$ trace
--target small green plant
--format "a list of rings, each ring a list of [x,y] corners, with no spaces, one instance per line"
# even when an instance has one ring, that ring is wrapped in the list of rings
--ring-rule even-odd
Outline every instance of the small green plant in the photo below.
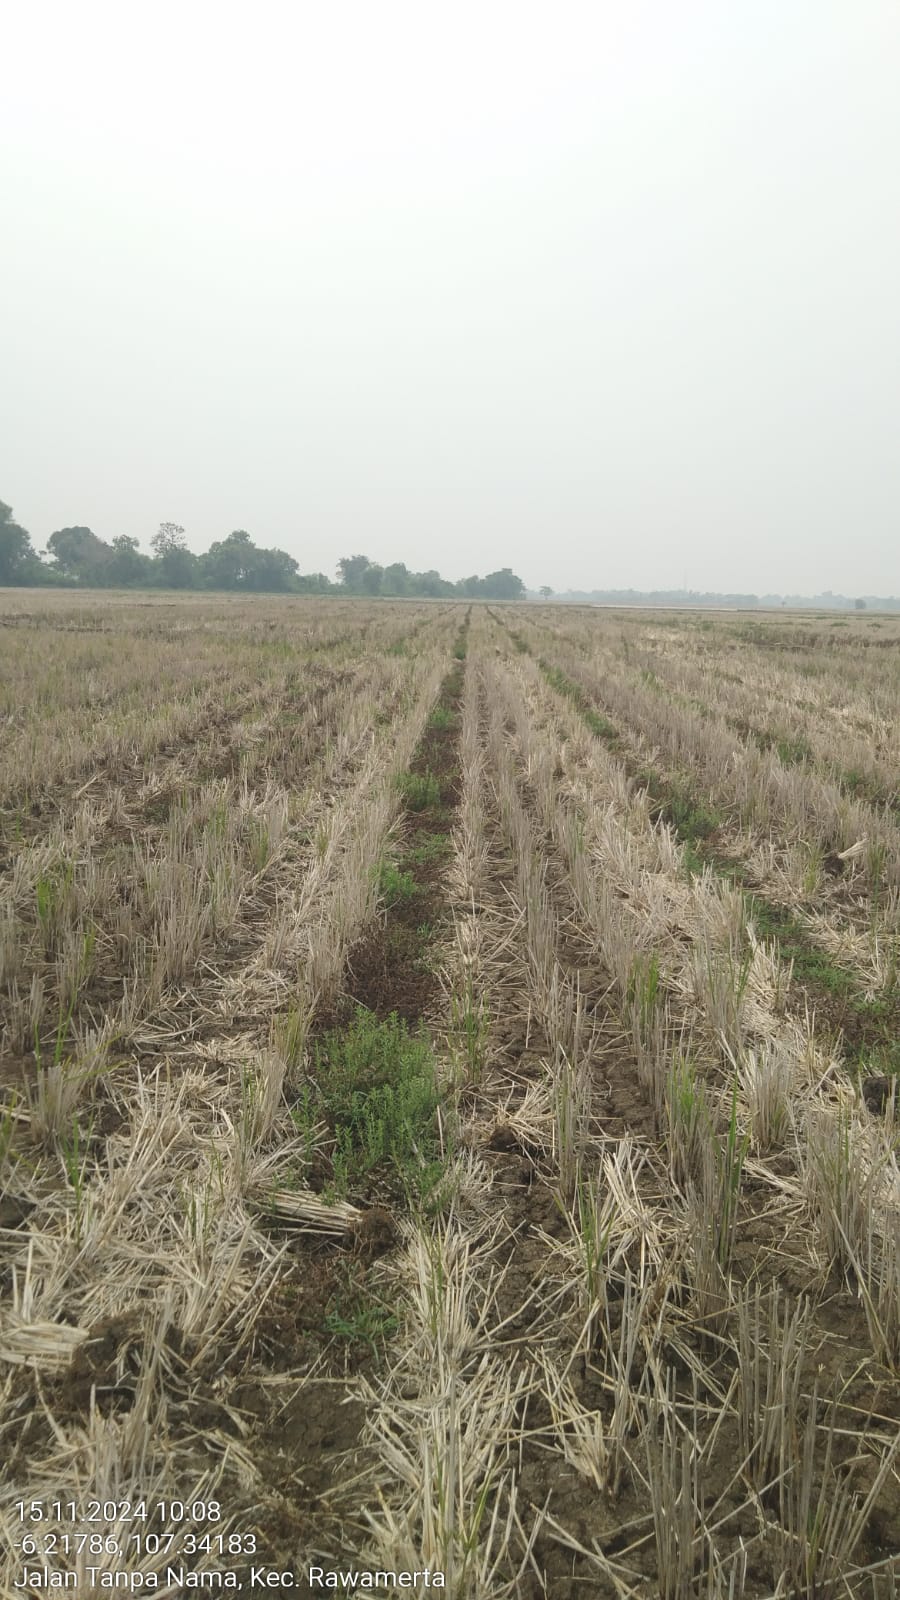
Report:
[[[259,873],[264,870],[269,861],[271,853],[271,840],[269,827],[263,819],[259,818],[251,819],[248,834],[248,842],[250,858],[254,870]]]
[[[46,938],[49,931],[53,910],[54,902],[53,883],[52,879],[41,876],[37,881],[35,888],[36,902],[36,908],[39,922]]]
[[[227,837],[229,822],[229,808],[226,800],[222,799],[216,802],[211,811],[206,826],[206,832],[212,839],[218,841]],[[185,809],[189,807],[190,801],[189,796],[185,794]]]
[[[4,1106],[0,1112],[0,1193],[8,1175],[7,1167],[11,1175],[17,1164],[17,1158],[13,1151],[13,1142],[16,1121],[15,1114],[17,1097],[14,1093],[9,1103]]]
[[[735,1066],[748,1104],[750,1126],[756,1149],[763,1153],[780,1147],[790,1123],[790,1096],[792,1073],[790,1054],[777,1042],[770,1041],[755,1048],[747,1049],[736,1058],[730,1050],[726,1051]]]
[[[317,1146],[324,1130],[317,1116],[317,1106],[315,1096],[311,1085],[305,1082],[300,1088],[296,1099],[290,1108],[291,1119],[299,1134],[302,1142],[302,1154],[304,1166],[307,1170],[311,1166]]]
[[[626,1000],[628,1007],[634,1006],[641,1026],[646,1029],[654,1020],[659,993],[660,973],[658,956],[654,953],[649,955],[642,953],[634,958],[629,976]]]
[[[693,960],[696,993],[703,1006],[710,1024],[725,1048],[740,1049],[744,1031],[744,1002],[754,957],[752,945],[741,951],[735,951],[732,945],[722,949],[715,947],[707,937],[694,947]]]
[[[787,909],[775,905],[752,893],[747,893],[745,897],[747,921],[752,923],[758,936],[771,939],[777,944],[783,961],[792,964],[794,974],[802,981],[823,989],[846,1004],[851,1004],[858,984],[853,974],[835,964],[828,954],[810,942],[805,930]]]
[[[733,1082],[729,1121],[724,1144],[716,1147],[716,1173],[717,1203],[715,1212],[717,1257],[720,1268],[726,1271],[731,1259],[743,1167],[749,1145],[749,1136],[738,1134],[737,1105],[737,1077]]]
[[[440,1099],[431,1044],[423,1031],[412,1032],[394,1013],[382,1022],[360,1007],[348,1028],[331,1031],[315,1046],[312,1077],[322,1111],[334,1133],[334,1187],[341,1196],[364,1189],[373,1175],[379,1174],[386,1183],[399,1184],[411,1198],[427,1205],[434,1198],[444,1171],[437,1116]]]
[[[719,813],[694,797],[684,783],[675,782],[670,789],[663,803],[663,816],[674,828],[681,842],[694,844],[707,838],[721,826],[722,819]]]
[[[282,1055],[289,1066],[295,1067],[301,1064],[304,1054],[309,1021],[307,1012],[301,1008],[294,1008],[273,1019],[271,1036],[273,1048]]]
[[[96,937],[93,929],[74,935],[60,975],[60,1009],[64,1008],[70,1017],[82,988],[89,976],[92,969]]]
[[[327,1314],[325,1320],[325,1329],[334,1336],[352,1344],[365,1342],[370,1348],[374,1356],[380,1346],[399,1326],[397,1317],[377,1305],[361,1304],[355,1307],[335,1309]]]
[[[385,1342],[398,1328],[399,1320],[395,1313],[373,1294],[370,1288],[360,1279],[357,1265],[347,1265],[342,1280],[331,1297],[324,1321],[325,1330],[335,1338],[350,1345],[363,1344],[368,1345],[373,1357],[377,1357]]]
[[[453,651],[453,657],[460,662],[466,660],[467,650],[465,642],[459,639],[454,646]]]
[[[584,690],[557,667],[542,658],[538,661],[542,673],[552,688],[572,701],[590,731],[614,747],[620,742],[616,728],[608,719],[593,708]]]
[[[376,878],[379,896],[387,907],[391,908],[401,903],[411,900],[418,892],[415,880],[410,872],[402,870],[391,862],[382,862],[377,869]]]
[[[704,1154],[711,1128],[711,1120],[703,1085],[697,1079],[693,1063],[679,1053],[675,1057],[669,1073],[666,1096],[670,1160],[675,1181],[683,1185],[696,1181],[703,1172]]]
[[[784,765],[800,765],[813,760],[813,753],[809,744],[803,737],[786,735],[776,739],[775,746],[779,758]]]
[[[89,1125],[86,1137],[82,1135],[77,1116],[73,1114],[70,1137],[60,1140],[60,1150],[69,1184],[74,1192],[75,1208],[75,1233],[76,1243],[80,1249],[82,1241],[85,1216],[85,1196],[87,1153],[85,1146],[89,1142],[93,1124]]]
[[[46,875],[40,875],[35,886],[35,901],[38,920],[46,951],[50,948],[59,934],[67,913],[72,908],[74,897],[74,866],[70,863],[65,863]]]
[[[686,879],[690,881],[702,874],[704,867],[704,861],[693,842],[689,840],[682,844],[680,860],[681,869]]]
[[[866,854],[866,868],[870,889],[871,911],[871,921],[873,926],[877,924],[881,897],[885,880],[887,861],[887,852],[885,844],[881,841],[872,841],[868,846]]]
[[[443,860],[449,855],[451,848],[451,841],[449,836],[441,831],[424,835],[417,843],[405,852],[405,859],[412,865],[425,865]]]
[[[187,1238],[195,1251],[200,1262],[205,1259],[214,1216],[214,1178],[210,1173],[202,1193],[193,1188],[188,1191],[182,1187],[180,1194]]]
[[[593,1343],[597,1330],[607,1313],[607,1293],[611,1264],[611,1244],[616,1212],[616,1201],[613,1195],[594,1179],[586,1179],[580,1169],[577,1176],[573,1207],[565,1211],[579,1259],[580,1272],[578,1281],[583,1310],[589,1314],[584,1334],[588,1348]]]
[[[441,788],[439,778],[430,772],[422,774],[406,772],[399,775],[397,779],[397,786],[408,809],[417,812],[439,805],[441,797]]]
[[[824,853],[820,845],[813,842],[806,845],[807,857],[803,875],[803,890],[808,895],[813,895],[817,893],[821,884],[824,865]]]
[[[467,1081],[476,1084],[480,1081],[485,1061],[486,1046],[489,1034],[489,1023],[482,994],[476,995],[472,976],[468,973],[462,995],[453,994],[451,1005],[452,1024],[465,1067]]]
[[[449,708],[439,705],[434,708],[428,719],[428,726],[432,729],[441,731],[450,729],[455,725],[456,719],[455,713]]]
[[[66,1007],[60,1004],[58,1011],[57,1023],[52,1060],[52,1068],[61,1068],[64,1062],[66,1042],[71,1022],[73,1007],[73,1002]],[[43,1070],[46,1064],[43,1058],[41,1042],[37,1024],[34,1026],[34,1053],[36,1065],[39,1071]]]

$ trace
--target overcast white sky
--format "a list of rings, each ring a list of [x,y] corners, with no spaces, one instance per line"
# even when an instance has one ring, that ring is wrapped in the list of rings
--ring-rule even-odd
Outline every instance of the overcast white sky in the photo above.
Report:
[[[238,526],[325,572],[353,550],[456,577],[509,564],[531,585],[617,586],[900,593],[900,9],[894,0],[585,0],[452,0],[155,1],[31,0],[4,11],[0,140],[0,493],[41,548],[55,527],[87,523],[104,539],[131,532],[146,545],[161,519],[182,522],[196,551]]]

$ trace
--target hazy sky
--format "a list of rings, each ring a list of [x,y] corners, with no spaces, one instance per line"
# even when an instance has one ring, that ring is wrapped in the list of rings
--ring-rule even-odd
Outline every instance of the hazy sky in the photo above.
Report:
[[[589,0],[474,0],[244,1],[31,0],[4,10],[0,121],[0,492],[41,548],[55,527],[87,523],[104,539],[131,532],[146,545],[161,519],[182,522],[195,550],[237,527],[294,553],[304,570],[328,570],[353,550],[456,577],[509,564],[534,586],[653,586],[900,593],[900,9],[894,0]]]

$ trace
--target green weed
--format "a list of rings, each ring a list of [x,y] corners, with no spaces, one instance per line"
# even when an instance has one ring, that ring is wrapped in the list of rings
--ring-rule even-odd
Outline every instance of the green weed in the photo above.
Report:
[[[74,866],[70,863],[65,863],[46,875],[40,875],[35,886],[35,899],[37,916],[47,951],[59,933],[67,914],[72,911],[74,898]]]
[[[775,747],[779,758],[784,765],[798,765],[813,761],[814,757],[812,749],[808,742],[801,736],[786,736],[776,738]]]
[[[381,1022],[360,1007],[352,1023],[343,1030],[333,1030],[315,1045],[313,1056],[313,1084],[322,1111],[333,1131],[335,1143],[333,1159],[335,1189],[342,1195],[362,1190],[375,1173],[426,1205],[433,1197],[444,1171],[437,1124],[439,1097],[432,1047],[424,1031],[413,1032],[394,1014]]]
[[[824,853],[821,846],[815,843],[811,843],[806,846],[807,858],[803,876],[803,889],[806,894],[811,895],[817,893],[821,883],[824,864]]]
[[[350,1345],[365,1344],[376,1358],[387,1339],[396,1332],[400,1319],[383,1302],[374,1296],[352,1265],[347,1265],[341,1282],[332,1294],[324,1320],[325,1330],[335,1338]]]
[[[618,732],[611,722],[592,707],[585,691],[559,668],[541,658],[538,665],[551,687],[571,700],[591,732],[613,746],[619,743]]]
[[[10,1102],[0,1110],[0,1193],[7,1177],[7,1165],[11,1174],[17,1165],[17,1158],[13,1152],[13,1142],[16,1124],[15,1111],[18,1097],[13,1093]]]
[[[792,963],[795,976],[828,992],[833,996],[849,1002],[858,988],[852,974],[834,964],[826,953],[809,943],[802,927],[787,910],[775,906],[750,893],[746,898],[748,920],[752,921],[758,937],[774,939],[784,960]]]
[[[449,835],[441,832],[435,832],[423,836],[418,843],[404,853],[404,859],[412,865],[425,865],[445,859],[450,852],[451,842]]]
[[[273,1047],[289,1065],[295,1067],[301,1064],[303,1059],[308,1027],[308,1016],[305,1010],[295,1008],[273,1019],[271,1036]]]
[[[441,788],[439,778],[430,772],[422,774],[406,772],[399,775],[396,781],[397,787],[408,809],[417,812],[439,805],[441,797]]]
[[[706,839],[722,825],[722,816],[703,802],[696,799],[685,784],[677,781],[666,789],[662,804],[662,816],[675,830],[680,842],[694,845]]]
[[[677,1053],[669,1072],[666,1095],[669,1153],[675,1181],[683,1185],[699,1180],[704,1168],[704,1151],[711,1132],[711,1119],[703,1084],[697,1080],[693,1062]]]
[[[259,873],[264,870],[269,861],[271,853],[271,840],[269,826],[261,819],[255,818],[250,821],[248,832],[248,841],[250,860],[255,871]]]
[[[465,1066],[467,1082],[479,1083],[484,1066],[487,1042],[489,1034],[489,1019],[486,1013],[483,994],[476,995],[473,979],[470,973],[466,979],[462,995],[454,994],[451,1001],[451,1015],[452,1025]]]
[[[300,1088],[297,1098],[290,1108],[291,1119],[301,1138],[304,1167],[308,1169],[312,1163],[315,1152],[323,1131],[321,1122],[318,1118],[318,1108],[315,1094],[311,1085],[303,1084]]]
[[[75,1208],[75,1235],[77,1247],[81,1247],[85,1214],[85,1198],[87,1155],[85,1145],[89,1142],[93,1124],[89,1126],[86,1137],[82,1135],[77,1116],[73,1114],[70,1137],[60,1141],[60,1148],[69,1184],[74,1192]]]
[[[719,1266],[725,1271],[731,1259],[743,1167],[749,1145],[749,1135],[739,1136],[737,1126],[737,1078],[733,1084],[729,1122],[724,1145],[716,1148],[717,1205],[716,1210],[716,1250]]]
[[[428,720],[428,727],[435,730],[446,730],[452,728],[456,722],[456,714],[449,708],[438,704],[431,713]]]
[[[635,1003],[642,1028],[646,1027],[654,1020],[659,990],[660,971],[658,958],[656,954],[647,955],[642,953],[634,958],[629,976],[626,999],[629,1008]]]
[[[379,896],[386,906],[390,908],[412,899],[418,891],[416,883],[411,873],[402,870],[391,862],[382,862],[377,869],[376,878]]]
[[[692,841],[688,840],[682,843],[681,865],[685,878],[689,881],[702,874],[705,863]]]
[[[73,1002],[65,1009],[61,1003],[59,1009],[52,1061],[52,1067],[58,1067],[62,1064],[73,1011]],[[37,1067],[40,1071],[45,1065],[37,1024],[35,1024],[34,1033],[34,1054]]]
[[[839,775],[839,780],[842,787],[852,794],[866,793],[869,787],[866,774],[858,769],[843,770]]]

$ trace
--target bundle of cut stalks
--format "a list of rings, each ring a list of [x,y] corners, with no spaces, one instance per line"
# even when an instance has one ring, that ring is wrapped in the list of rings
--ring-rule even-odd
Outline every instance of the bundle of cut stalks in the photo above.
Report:
[[[33,1322],[12,1311],[6,1319],[0,1334],[0,1363],[35,1366],[45,1368],[66,1368],[79,1347],[88,1339],[89,1333],[84,1329],[66,1324],[45,1321]]]
[[[293,1228],[303,1233],[344,1237],[351,1233],[362,1231],[367,1213],[347,1202],[325,1203],[319,1195],[312,1191],[275,1190],[253,1196],[251,1202],[258,1213],[276,1223]]]

